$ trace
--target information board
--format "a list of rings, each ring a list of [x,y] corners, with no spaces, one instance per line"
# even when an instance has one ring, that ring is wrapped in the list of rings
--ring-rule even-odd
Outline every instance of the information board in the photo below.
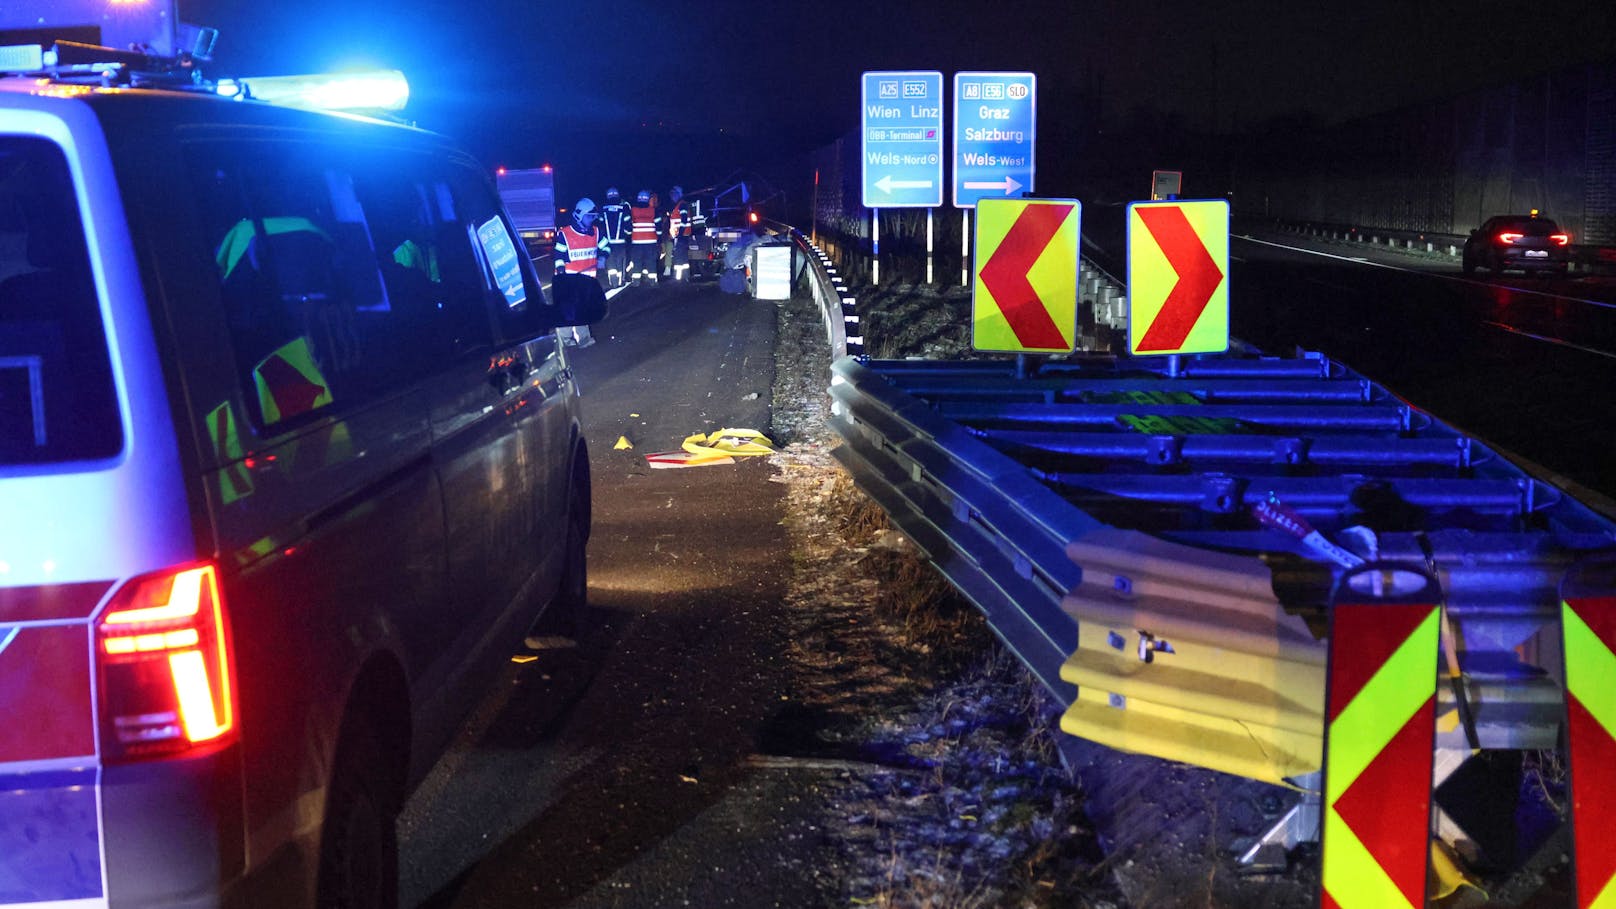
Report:
[[[953,205],[972,209],[981,198],[1016,198],[1035,189],[1036,76],[1028,72],[961,72],[954,75]]]
[[[867,72],[862,75],[861,118],[862,204],[867,208],[939,207],[943,202],[942,73],[933,71],[897,71],[893,72]]]

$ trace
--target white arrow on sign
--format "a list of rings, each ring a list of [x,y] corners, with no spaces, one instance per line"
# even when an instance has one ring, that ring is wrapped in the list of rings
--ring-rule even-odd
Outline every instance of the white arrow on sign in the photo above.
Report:
[[[891,194],[894,189],[930,189],[934,184],[929,180],[894,180],[890,174],[879,179],[874,185],[884,193]]]
[[[1002,190],[1006,197],[1021,188],[1022,184],[1007,175],[1002,181],[967,181],[962,184],[966,190]]]

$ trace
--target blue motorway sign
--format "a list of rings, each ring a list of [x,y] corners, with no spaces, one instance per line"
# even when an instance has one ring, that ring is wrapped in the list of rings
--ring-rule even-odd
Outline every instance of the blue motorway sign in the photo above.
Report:
[[[1036,117],[1036,77],[1029,72],[960,72],[954,78],[953,205],[973,209],[980,198],[1015,198],[1034,189],[1034,160]]]
[[[943,201],[943,80],[941,72],[920,71],[916,72],[865,72],[862,77],[862,201],[866,208],[938,207]]]

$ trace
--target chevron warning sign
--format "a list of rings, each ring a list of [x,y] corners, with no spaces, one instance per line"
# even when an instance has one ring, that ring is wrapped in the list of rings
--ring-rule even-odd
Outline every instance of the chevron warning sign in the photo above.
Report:
[[[1222,352],[1228,349],[1229,296],[1228,287],[1228,205],[1223,200],[1134,203],[1128,209],[1129,352],[1134,355],[1154,355]]]
[[[1412,592],[1372,595],[1348,584],[1355,578],[1380,581],[1381,567],[1368,566],[1344,577],[1332,604],[1327,678],[1322,879],[1324,909],[1386,909],[1424,906],[1427,887],[1440,609],[1435,584],[1417,571],[1396,570],[1391,576],[1413,579]],[[1370,589],[1397,591],[1395,579]]]
[[[1608,816],[1616,788],[1616,680],[1616,561],[1573,568],[1562,585],[1562,618],[1569,759],[1577,909],[1611,909],[1616,906],[1616,837],[1611,836]]]
[[[1066,353],[1075,349],[1077,326],[1077,282],[1081,204],[1076,200],[982,199],[977,204],[975,279],[973,283],[973,348],[980,351]]]

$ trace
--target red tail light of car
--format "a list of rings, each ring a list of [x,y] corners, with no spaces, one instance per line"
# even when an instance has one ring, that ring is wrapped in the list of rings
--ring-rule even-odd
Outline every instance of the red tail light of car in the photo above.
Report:
[[[109,760],[133,760],[171,756],[201,747],[214,747],[236,736],[230,641],[215,568],[211,565],[191,565],[133,578],[120,589],[96,625],[96,650],[99,675],[102,755]]]
[[[1517,232],[1502,232],[1498,234],[1499,242],[1505,244],[1512,244],[1521,239],[1524,235]]]
[[[1565,233],[1555,233],[1550,235],[1550,239],[1559,246],[1567,246],[1569,242],[1569,235]]]

